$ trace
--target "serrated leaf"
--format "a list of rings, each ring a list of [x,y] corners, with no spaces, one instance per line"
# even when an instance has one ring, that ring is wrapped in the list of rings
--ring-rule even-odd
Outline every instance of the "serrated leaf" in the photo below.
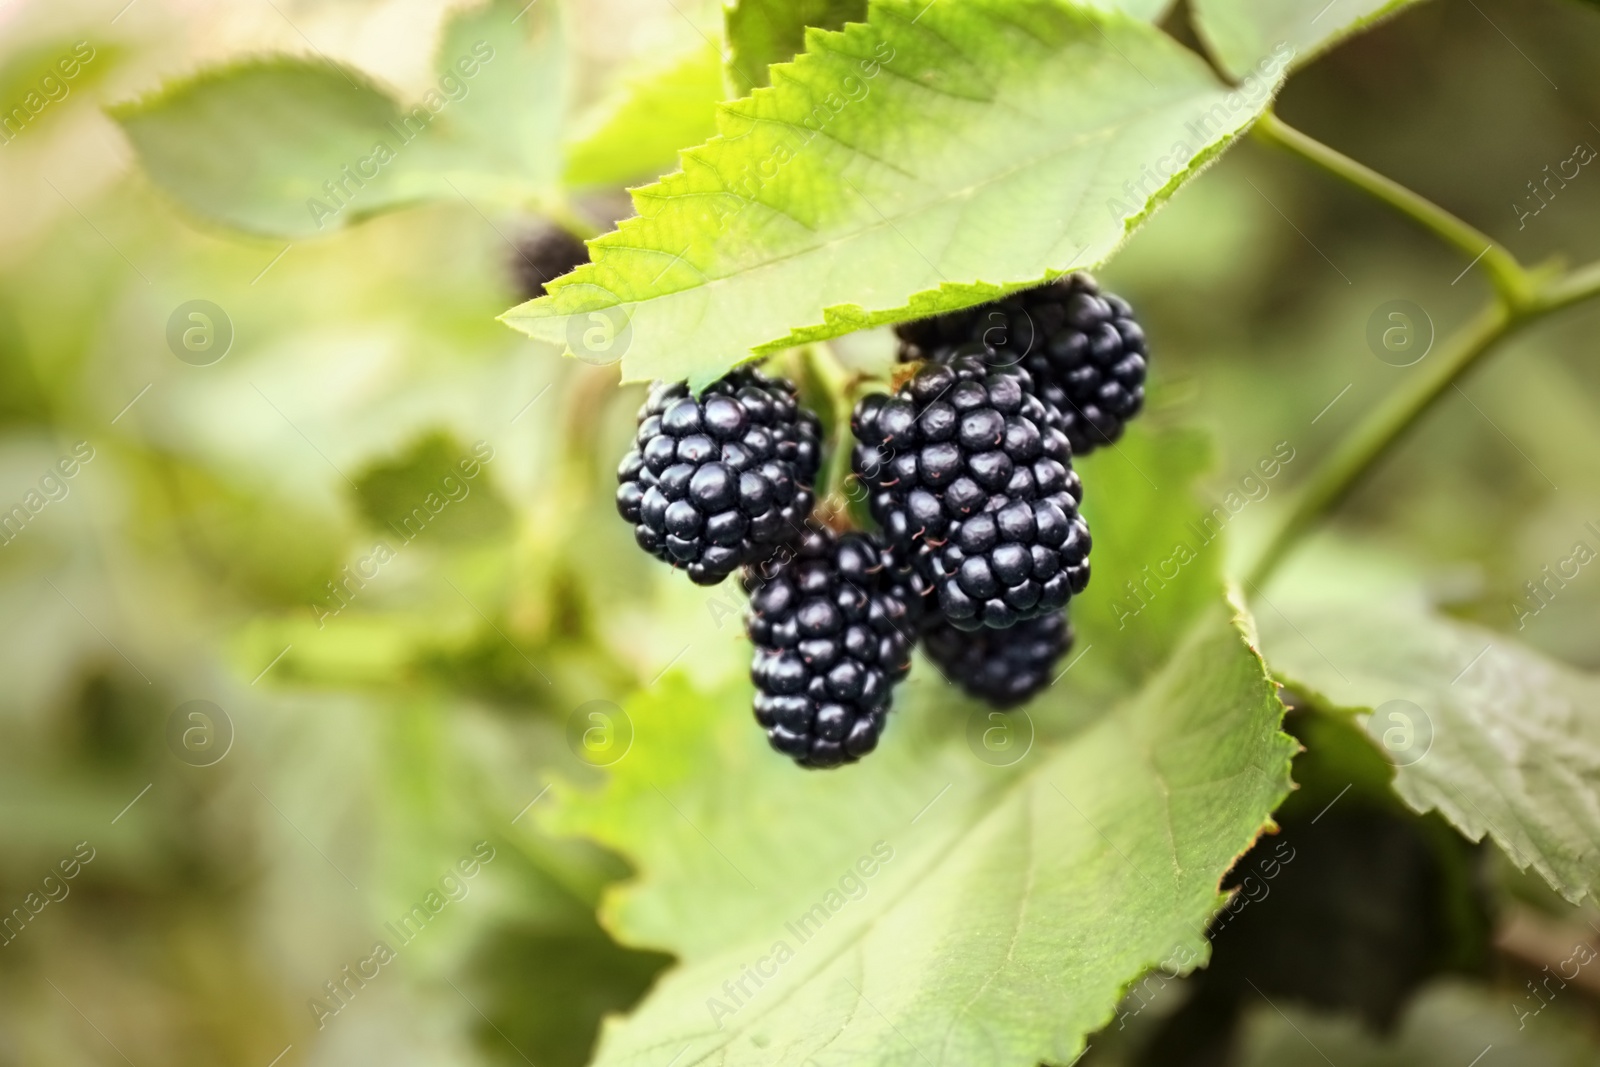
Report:
[[[733,96],[743,96],[755,88],[771,85],[769,65],[788,61],[804,50],[807,26],[839,31],[848,22],[866,21],[867,0],[730,0],[725,6],[725,20],[727,80]]]
[[[1412,601],[1358,601],[1321,595],[1299,597],[1291,590],[1273,594],[1272,609],[1261,614],[1264,649],[1275,673],[1339,708],[1354,709],[1365,718],[1366,730],[1397,764],[1395,789],[1419,813],[1436,810],[1473,841],[1490,835],[1522,870],[1531,866],[1570,901],[1577,902],[1600,887],[1600,678],[1553,662],[1507,636],[1445,618]]]
[[[1235,76],[1266,80],[1268,84],[1286,68],[1299,67],[1346,38],[1368,28],[1418,0],[1219,0],[1193,0],[1194,21],[1197,30],[1223,67]]]
[[[1238,617],[1217,602],[1150,685],[1123,706],[1056,743],[1041,742],[1011,767],[980,761],[965,738],[1003,727],[978,710],[975,730],[924,669],[921,696],[896,712],[881,750],[855,768],[824,774],[801,771],[769,750],[750,718],[748,686],[708,696],[673,678],[631,704],[634,745],[599,796],[564,793],[555,822],[619,848],[644,872],[640,881],[609,901],[605,913],[624,939],[676,952],[682,960],[633,1016],[607,1028],[597,1062],[604,1067],[665,1062],[774,1065],[821,1062],[1031,1065],[1072,1062],[1088,1033],[1108,1021],[1126,983],[1161,961],[1183,969],[1204,959],[1204,924],[1222,901],[1218,881],[1286,794],[1293,742],[1278,730],[1282,709]],[[1070,712],[1058,689],[1030,709],[1044,736]]]
[[[709,382],[748,357],[874,325],[977,303],[1102,261],[1153,208],[1227,144],[1269,101],[1226,90],[1197,57],[1146,23],[1061,0],[886,0],[871,7],[870,24],[852,24],[840,33],[812,32],[807,53],[774,69],[774,86],[721,109],[718,137],[683,156],[685,169],[633,194],[639,214],[590,244],[594,261],[551,285],[548,295],[507,312],[503,319],[532,336],[563,345],[603,319],[612,320],[606,359],[620,358],[626,380],[658,378]]]
[[[715,43],[704,43],[659,68],[629,79],[587,119],[568,147],[564,183],[572,187],[617,186],[661,173],[672,165],[678,151],[698,144],[715,134],[717,104],[723,99],[722,58]]]
[[[330,232],[365,217],[430,198],[481,198],[490,203],[514,203],[548,193],[560,168],[554,137],[564,103],[561,46],[547,4],[512,22],[520,6],[510,0],[499,0],[455,20],[445,32],[438,56],[438,82],[408,105],[357,71],[331,62],[278,56],[216,68],[170,86],[153,96],[113,110],[150,178],[166,193],[199,218],[252,233],[295,238]]]

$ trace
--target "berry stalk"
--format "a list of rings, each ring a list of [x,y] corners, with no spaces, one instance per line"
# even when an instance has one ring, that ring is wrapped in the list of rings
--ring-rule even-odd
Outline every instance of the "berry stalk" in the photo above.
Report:
[[[817,498],[825,521],[833,522],[844,517],[849,509],[849,499],[845,489],[845,482],[851,474],[851,452],[854,443],[850,425],[856,379],[839,363],[826,344],[813,344],[804,349],[803,356],[807,371],[832,402],[826,458],[817,488]]]

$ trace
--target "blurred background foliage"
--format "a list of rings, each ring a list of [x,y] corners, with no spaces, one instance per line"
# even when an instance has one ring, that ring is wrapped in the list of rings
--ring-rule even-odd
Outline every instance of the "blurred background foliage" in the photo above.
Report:
[[[0,102],[20,97],[81,39],[96,49],[80,76],[0,153],[0,509],[22,501],[82,441],[93,455],[1,549],[0,910],[18,905],[82,841],[95,857],[0,953],[0,1064],[583,1064],[601,1016],[634,1003],[668,959],[616,945],[594,919],[601,887],[627,874],[616,856],[539,833],[527,813],[551,778],[593,776],[566,743],[568,715],[587,700],[621,701],[672,668],[707,688],[743,671],[738,593],[695,589],[642,557],[611,509],[612,478],[641,390],[614,388],[615,371],[557,359],[493,320],[515,301],[510,246],[538,220],[447,201],[296,242],[228,236],[187,220],[132,165],[128,142],[102,109],[222,59],[278,50],[345,61],[409,98],[428,86],[438,30],[455,5],[433,0],[115,0],[16,0],[0,6]],[[1484,281],[1412,224],[1289,158],[1247,142],[1174,199],[1101,274],[1140,309],[1155,353],[1154,423],[1204,425],[1218,442],[1208,491],[1220,498],[1284,441],[1296,457],[1237,526],[1245,541],[1334,440],[1405,375],[1366,349],[1367,318],[1389,299],[1417,301],[1442,336],[1486,298]],[[1292,79],[1279,109],[1286,120],[1442,203],[1529,260],[1600,250],[1600,176],[1586,171],[1520,225],[1515,203],[1579,142],[1600,146],[1600,10],[1575,0],[1436,0],[1338,49]],[[1336,535],[1406,563],[1453,613],[1511,633],[1525,586],[1600,527],[1600,312],[1590,306],[1521,336],[1454,395],[1342,511]],[[1596,1063],[1597,993],[1576,988],[1521,1030],[1514,1012],[1549,940],[1596,937],[1594,908],[1572,909],[1497,859],[1438,838],[1433,823],[1374,800],[1352,838],[1427,854],[1404,888],[1357,878],[1338,888],[1358,928],[1404,931],[1448,893],[1463,927],[1418,937],[1428,961],[1401,983],[1422,993],[1376,1037],[1345,998],[1286,992],[1287,1014],[1238,999],[1246,1063],[1311,1063],[1300,1029],[1340,1064],[1465,1063],[1486,1043],[1505,1051],[1489,1063]],[[703,138],[717,5],[679,0],[587,0],[567,7],[571,123],[604,130],[604,101],[633,81],[670,69],[656,124],[615,136],[657,136],[662,151]],[[323,1027],[309,1005],[482,840],[495,854],[450,906]],[[1578,667],[1600,670],[1600,570],[1587,568],[1517,636]],[[165,339],[173,309],[197,298],[223,307],[235,331],[227,358],[205,367],[176,360]],[[166,740],[176,707],[190,699],[215,702],[232,722],[232,748],[212,766],[183,763]],[[1172,995],[1096,1040],[1096,1062],[1135,1062],[1183,1020]],[[596,151],[568,162],[596,218],[624,211],[617,163]],[[396,532],[408,511],[474,455],[482,468],[420,534]],[[886,330],[841,345],[853,359],[887,359]],[[340,586],[382,543],[393,550],[372,577]]]

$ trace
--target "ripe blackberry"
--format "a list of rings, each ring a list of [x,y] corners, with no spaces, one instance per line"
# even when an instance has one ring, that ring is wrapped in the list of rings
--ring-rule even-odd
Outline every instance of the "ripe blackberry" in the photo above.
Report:
[[[617,511],[635,527],[636,541],[645,551],[685,571],[696,584],[715,585],[740,566],[768,559],[777,546],[797,537],[815,502],[812,487],[820,463],[820,427],[816,416],[798,405],[793,386],[752,369],[738,369],[706,388],[698,398],[690,395],[684,383],[657,383],[640,411],[635,443],[618,468]]]
[[[511,265],[517,288],[526,301],[545,295],[545,284],[589,261],[588,249],[583,241],[561,227],[547,227],[532,232],[517,243]]]
[[[1089,531],[1079,512],[1082,490],[1065,436],[1053,427],[1024,370],[986,365],[982,345],[958,349],[921,368],[892,398],[878,393],[860,401],[852,419],[857,442],[852,458],[855,472],[871,488],[870,507],[892,545],[914,552],[913,566],[937,590],[939,610],[957,629],[1004,628],[1060,609],[1088,582]]]
[[[1074,642],[1071,626],[1063,612],[1052,612],[1002,631],[964,632],[938,619],[923,632],[924,649],[944,675],[973,697],[1003,711],[1024,704],[1053,681],[1055,667]]]
[[[1143,404],[1148,355],[1146,339],[1127,302],[1112,294],[1101,292],[1093,276],[1080,272],[994,302],[896,327],[902,343],[902,360],[931,359],[941,350],[968,341],[982,341],[997,351],[997,364],[1019,364],[1031,373],[1040,397],[1056,414],[1077,456],[1120,438],[1126,422],[1138,414]]]
[[[753,710],[772,747],[807,767],[826,768],[857,760],[875,748],[890,708],[891,688],[908,673],[915,631],[909,608],[885,561],[885,546],[877,539],[861,533],[836,534],[824,528],[806,531],[792,553],[786,551],[765,566],[746,568],[741,577],[751,599],[745,627],[756,648],[751,675],[757,689]]]

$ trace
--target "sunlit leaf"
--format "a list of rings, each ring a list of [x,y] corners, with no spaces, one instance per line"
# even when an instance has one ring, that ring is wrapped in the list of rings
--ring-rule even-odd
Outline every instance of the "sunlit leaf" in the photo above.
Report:
[[[1056,742],[1043,722],[1070,714],[1066,691],[1054,691],[1030,709],[1041,724],[1039,743],[1009,766],[996,739],[1024,728],[1000,713],[953,716],[948,698],[908,701],[870,761],[832,774],[802,771],[771,751],[750,719],[748,687],[705,694],[671,678],[629,705],[634,741],[601,795],[566,793],[556,822],[616,847],[640,866],[642,880],[613,899],[606,913],[624,940],[673,951],[682,959],[633,1016],[605,1031],[597,1064],[630,1064],[800,1064],[835,1057],[859,1064],[926,1062],[1014,1065],[1073,1061],[1088,1033],[1108,1021],[1124,986],[1152,965],[1186,969],[1204,959],[1206,921],[1220,903],[1219,881],[1286,792],[1293,742],[1278,730],[1281,709],[1241,620],[1214,603],[1163,670],[1123,706]]]
[[[684,155],[684,170],[633,194],[639,215],[590,244],[594,261],[551,286],[548,295],[506,313],[505,321],[535,337],[579,348],[590,361],[622,361],[625,379],[684,378],[704,384],[756,353],[985,300],[1105,259],[1139,221],[1213,156],[1265,107],[1271,91],[1231,92],[1192,54],[1144,22],[1058,0],[950,0],[933,5],[888,0],[871,8],[871,23],[809,34],[807,52],[774,72],[774,85],[719,112],[720,136]],[[594,320],[610,321],[610,331],[591,344]]]

